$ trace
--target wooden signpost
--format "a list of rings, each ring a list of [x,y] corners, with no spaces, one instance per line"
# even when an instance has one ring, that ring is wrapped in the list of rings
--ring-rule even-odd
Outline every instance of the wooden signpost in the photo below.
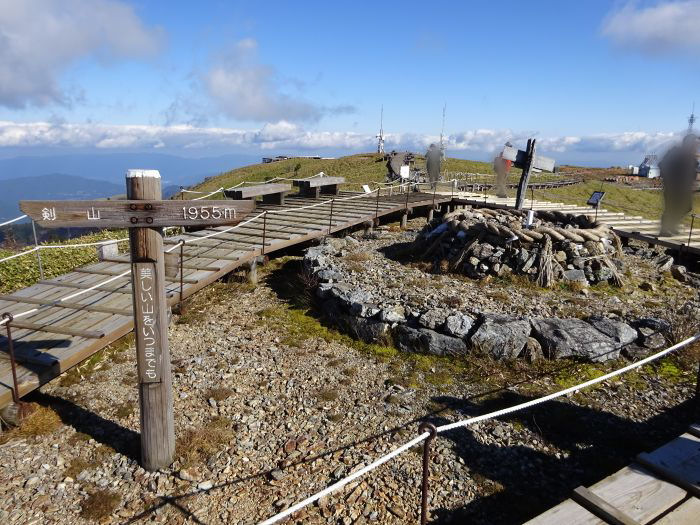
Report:
[[[252,200],[199,201],[186,204],[182,201],[162,201],[160,173],[156,170],[128,170],[126,175],[127,201],[20,201],[20,209],[43,227],[91,227],[128,228],[131,247],[131,270],[140,408],[142,466],[151,471],[166,467],[173,462],[175,447],[172,384],[168,339],[168,316],[165,292],[165,272],[162,228],[166,226],[185,225],[228,225],[238,223],[255,208]]]
[[[535,148],[536,139],[528,139],[527,146],[525,151],[509,146],[505,146],[502,154],[502,158],[513,162],[514,167],[522,169],[522,173],[518,187],[515,205],[517,209],[522,209],[529,179],[532,169],[543,171],[553,172],[555,163],[554,159],[536,155]]]

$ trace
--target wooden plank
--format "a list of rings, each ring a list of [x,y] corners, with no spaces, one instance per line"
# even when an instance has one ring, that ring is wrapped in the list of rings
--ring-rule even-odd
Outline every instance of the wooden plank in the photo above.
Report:
[[[695,424],[690,425],[687,432],[694,436],[700,438],[700,424],[695,423]]]
[[[307,187],[314,188],[326,186],[333,186],[342,184],[346,181],[344,177],[332,177],[315,177],[307,179],[297,179],[293,180],[294,186],[301,187]]]
[[[56,301],[48,302],[44,300],[30,297],[25,297],[9,295],[0,296],[0,300],[11,301],[19,303],[34,304],[34,305],[58,307],[77,310],[81,310],[104,313],[108,313],[126,316],[131,316],[132,312],[129,310],[113,308],[97,305],[93,305],[70,302],[60,302]]]
[[[13,327],[36,331],[40,331],[88,338],[93,339],[98,339],[104,337],[104,332],[91,331],[77,330],[69,328],[69,327],[44,324],[45,325],[32,323],[20,320],[13,320],[12,323]]]
[[[674,440],[650,453],[642,453],[637,456],[637,461],[655,473],[680,486],[696,497],[700,497],[700,438],[689,433],[685,433]]]
[[[42,227],[52,228],[59,227],[75,227],[108,228],[186,226],[218,224],[235,224],[240,222],[255,209],[255,202],[251,200],[223,200],[213,201],[209,200],[196,204],[173,200],[153,200],[145,201],[123,200],[67,201],[20,201],[20,209]]]
[[[572,499],[588,510],[608,523],[612,525],[639,525],[641,524],[628,516],[626,514],[583,486],[579,486],[572,492]]]
[[[81,268],[74,270],[75,272],[93,274],[98,275],[115,276],[120,274],[124,272],[117,272],[105,270],[101,270],[89,268]],[[196,284],[199,280],[186,277],[183,277],[183,282],[190,284]],[[171,282],[180,282],[180,278],[165,278],[166,281]]]
[[[590,487],[589,490],[623,512],[632,519],[642,523],[646,523],[657,517],[683,500],[686,496],[686,492],[682,489],[657,477],[650,471],[635,465],[631,465],[624,468]]]
[[[657,525],[697,525],[700,520],[700,499],[696,498],[691,498],[654,523]]]
[[[271,183],[269,184],[264,184],[244,186],[236,188],[231,188],[224,190],[224,194],[229,198],[236,199],[246,199],[265,195],[289,192],[293,189],[290,184],[278,183]]]
[[[527,521],[525,525],[606,525],[605,522],[572,500],[568,499],[567,500],[539,515],[531,520]]]
[[[176,251],[170,253],[176,254],[178,259],[178,269],[181,266],[186,269],[191,269],[205,271],[218,271],[222,268],[215,266],[202,266],[190,264],[179,265],[179,253],[176,249]],[[101,262],[112,262],[116,263],[129,264],[128,256],[124,256],[124,258],[105,258],[101,259]],[[184,257],[187,257],[186,252]]]

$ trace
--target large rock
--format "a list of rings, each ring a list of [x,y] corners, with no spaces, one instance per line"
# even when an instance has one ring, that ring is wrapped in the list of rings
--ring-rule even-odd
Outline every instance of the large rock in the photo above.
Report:
[[[667,321],[657,318],[643,318],[635,321],[632,324],[637,330],[639,336],[638,343],[643,347],[649,349],[660,349],[667,345],[666,336],[671,327]]]
[[[534,336],[541,344],[545,355],[550,358],[577,357],[596,362],[617,358],[620,352],[620,344],[581,319],[565,319],[554,318],[550,319],[531,320]]]
[[[380,321],[349,315],[341,314],[333,316],[332,320],[343,330],[356,338],[369,343],[385,343],[388,338],[390,330],[390,325]]]
[[[531,330],[530,323],[527,319],[523,319],[497,314],[484,314],[481,323],[470,339],[471,346],[475,349],[486,353],[496,359],[515,358],[520,354],[526,344]]]
[[[474,323],[474,318],[466,314],[460,313],[453,313],[446,318],[444,325],[444,331],[449,335],[456,337],[463,338],[467,336],[471,329]]]
[[[461,339],[441,334],[432,330],[424,328],[414,328],[404,325],[399,325],[394,332],[394,338],[400,350],[408,352],[425,353],[436,355],[462,355],[467,353],[467,347],[465,342]]]
[[[603,317],[601,316],[593,316],[585,320],[599,331],[611,338],[622,346],[623,346],[633,343],[637,338],[637,331],[629,325],[621,321]]]
[[[406,318],[406,313],[404,307],[400,305],[396,305],[383,308],[380,313],[380,320],[390,323],[405,322]]]
[[[437,330],[441,329],[446,319],[450,312],[446,310],[442,309],[431,309],[422,314],[419,319],[419,323],[422,327],[427,328],[433,330]]]

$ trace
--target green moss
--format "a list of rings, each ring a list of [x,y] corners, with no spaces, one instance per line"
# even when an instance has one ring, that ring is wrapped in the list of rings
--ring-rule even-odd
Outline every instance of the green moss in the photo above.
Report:
[[[561,371],[555,378],[555,382],[563,389],[569,388],[581,383],[594,379],[603,375],[606,373],[595,364],[585,364],[580,364],[570,369]]]

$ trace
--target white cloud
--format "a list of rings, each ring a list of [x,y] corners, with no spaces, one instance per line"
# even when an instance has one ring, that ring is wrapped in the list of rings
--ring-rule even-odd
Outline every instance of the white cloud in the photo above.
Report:
[[[700,54],[700,0],[680,0],[682,1],[660,2],[652,6],[644,7],[630,2],[608,16],[602,26],[602,33],[620,46],[658,55],[680,51],[696,55]]]
[[[131,7],[115,0],[0,0],[0,105],[13,108],[21,108],[31,105],[65,104],[69,99],[59,84],[59,75],[77,60],[92,55],[103,61],[127,58],[152,56],[158,51],[163,35],[159,28],[146,28]]]
[[[354,108],[347,105],[329,108],[312,103],[298,96],[293,96],[284,92],[284,87],[299,84],[292,80],[284,81],[273,67],[259,63],[257,52],[257,41],[249,38],[240,41],[225,55],[221,56],[202,76],[202,82],[206,91],[221,112],[232,118],[246,121],[273,122],[282,120],[291,121],[317,121],[325,114],[333,114],[353,112]]]
[[[265,125],[257,130],[185,125],[160,126],[148,125],[117,125],[88,123],[40,122],[22,123],[0,120],[0,148],[95,148],[104,150],[125,149],[176,149],[203,150],[221,148],[244,150],[268,150],[287,151],[306,150],[312,152],[325,150],[342,151],[373,151],[376,146],[375,135],[343,131],[321,131],[307,130],[296,124],[285,121]],[[580,136],[538,137],[536,133],[505,130],[478,129],[448,135],[446,147],[449,153],[464,152],[489,156],[509,140],[522,148],[528,137],[537,136],[540,151],[552,153],[558,158],[574,155],[581,158],[594,153],[596,157],[619,153],[629,153],[633,156],[651,151],[661,151],[673,141],[681,138],[679,134],[659,132],[627,132]],[[423,152],[431,142],[439,141],[439,136],[405,133],[386,134],[386,149],[408,149]]]

